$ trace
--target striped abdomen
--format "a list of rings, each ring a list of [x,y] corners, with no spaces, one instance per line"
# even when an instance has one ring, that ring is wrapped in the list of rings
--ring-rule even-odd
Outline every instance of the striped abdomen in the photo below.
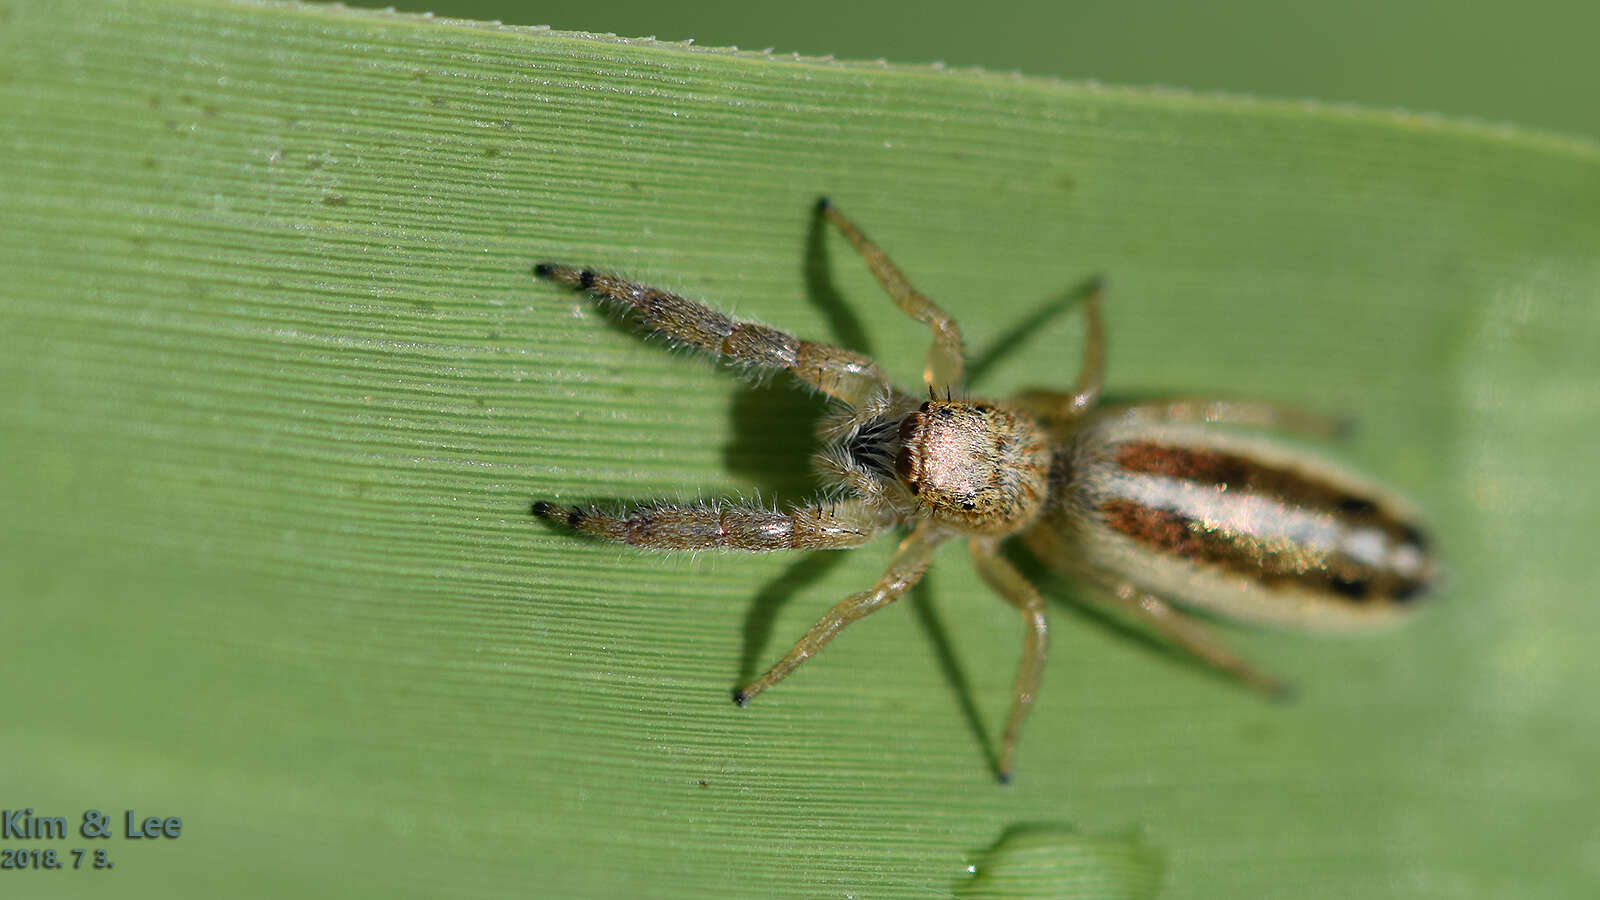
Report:
[[[1240,437],[1206,426],[1089,426],[1058,457],[1047,534],[1028,536],[1040,554],[1059,555],[1163,597],[1231,617],[1305,627],[1362,625],[1402,614],[1428,591],[1436,570],[1429,543],[1409,506],[1384,490],[1326,461],[1268,441]]]

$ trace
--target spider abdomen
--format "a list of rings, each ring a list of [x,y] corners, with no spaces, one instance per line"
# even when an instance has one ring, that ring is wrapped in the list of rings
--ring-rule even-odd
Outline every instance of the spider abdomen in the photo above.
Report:
[[[1049,510],[1027,539],[1042,558],[1117,574],[1143,589],[1183,604],[1238,619],[1303,628],[1346,628],[1379,623],[1407,615],[1431,588],[1437,573],[1429,542],[1409,505],[1385,490],[1324,459],[1263,438],[1241,436],[1207,425],[1152,426],[1120,422],[1113,416],[1086,423],[1064,449]]]

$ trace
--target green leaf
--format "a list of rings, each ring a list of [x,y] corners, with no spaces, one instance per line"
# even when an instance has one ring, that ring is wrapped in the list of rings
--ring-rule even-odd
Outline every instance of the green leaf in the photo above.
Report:
[[[127,896],[192,893],[604,897],[1037,895],[1067,882],[1145,894],[1159,870],[1165,896],[1569,897],[1600,877],[1591,788],[1597,750],[1594,442],[1600,435],[1600,151],[1584,141],[1400,115],[916,68],[834,63],[298,5],[193,3],[6,4],[0,36],[0,505],[1,671],[8,677],[0,805],[68,820],[69,840],[0,842],[66,853],[67,870],[23,875],[36,895],[79,895],[93,878]],[[986,769],[1021,648],[1021,624],[949,550],[914,597],[862,623],[748,710],[728,702],[731,686],[776,658],[829,604],[877,578],[893,542],[821,559],[651,556],[581,540],[530,521],[529,501],[752,493],[804,500],[819,402],[778,382],[753,389],[700,360],[665,353],[570,294],[529,278],[540,259],[613,269],[808,336],[868,350],[913,385],[928,336],[886,302],[854,255],[810,214],[825,192],[959,319],[978,355],[1094,272],[1109,275],[1110,379],[1115,390],[1249,393],[1361,416],[1359,436],[1335,452],[1415,496],[1431,513],[1453,578],[1433,610],[1407,628],[1354,641],[1224,628],[1230,644],[1300,686],[1300,702],[1276,708],[1077,611],[1073,585],[1052,582],[1053,658],[1009,788]],[[1081,350],[1081,323],[1050,318],[985,370],[982,392],[1070,381]],[[184,820],[177,841],[122,838],[124,811]],[[110,814],[118,837],[87,841],[75,829],[87,809]],[[115,871],[71,870],[72,846],[106,850]],[[1005,850],[1015,835],[1074,835],[1051,871],[1049,840]]]

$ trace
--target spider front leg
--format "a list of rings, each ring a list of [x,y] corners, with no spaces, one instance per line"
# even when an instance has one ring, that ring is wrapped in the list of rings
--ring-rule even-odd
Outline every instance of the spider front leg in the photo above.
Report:
[[[947,537],[924,523],[901,543],[885,573],[871,590],[855,594],[838,603],[810,629],[784,658],[758,679],[735,692],[734,701],[743,706],[752,698],[785,678],[803,662],[821,650],[846,626],[893,602],[915,586],[924,575],[933,551]]]
[[[912,318],[929,326],[933,333],[933,344],[928,353],[923,377],[929,388],[959,389],[963,378],[964,354],[962,335],[956,321],[928,297],[915,290],[897,266],[851,221],[826,198],[820,198],[817,205],[819,211],[838,228],[865,260],[871,272],[900,309]]]
[[[697,550],[718,549],[749,552],[770,552],[788,550],[843,549],[864,545],[884,527],[879,516],[862,503],[852,502],[796,508],[783,512],[760,506],[722,502],[704,502],[689,504],[656,504],[632,508],[618,515],[591,508],[560,506],[540,500],[532,506],[533,515],[600,538],[651,550]]]
[[[1043,597],[1020,572],[999,554],[996,541],[976,540],[970,541],[969,550],[979,573],[990,586],[1021,613],[1028,627],[1022,657],[1015,684],[1012,705],[1003,737],[997,775],[1000,782],[1009,782],[1012,776],[1014,755],[1021,729],[1040,687],[1047,652],[1048,628]]]
[[[558,264],[543,263],[533,267],[535,276],[583,290],[603,301],[615,301],[636,312],[647,325],[673,343],[693,347],[728,363],[756,370],[786,370],[813,387],[852,406],[891,389],[886,376],[875,361],[864,355],[829,345],[804,340],[779,330],[734,318],[700,302],[612,275]]]

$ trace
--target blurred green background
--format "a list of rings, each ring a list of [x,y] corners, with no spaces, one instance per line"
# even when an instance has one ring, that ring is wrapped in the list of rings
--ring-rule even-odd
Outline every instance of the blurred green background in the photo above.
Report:
[[[1594,447],[1600,440],[1600,177],[1586,11],[1347,6],[1302,19],[1278,7],[1118,7],[1045,23],[1015,10],[884,12],[873,6],[439,8],[438,13],[746,46],[1402,107],[1532,125],[1526,130],[1359,109],[874,65],[827,65],[291,4],[133,1],[0,6],[0,624],[0,675],[12,689],[0,728],[0,808],[183,816],[179,842],[109,842],[114,872],[0,872],[0,892],[33,895],[727,897],[1583,897],[1600,879],[1593,773],[1599,753]],[[817,402],[778,383],[761,390],[651,344],[527,273],[538,257],[612,267],[816,338],[869,350],[909,384],[926,343],[808,211],[825,189],[958,317],[978,355],[1090,272],[1109,273],[1110,383],[1121,393],[1191,390],[1265,395],[1360,416],[1358,435],[1330,451],[1406,491],[1427,508],[1452,574],[1439,602],[1411,627],[1348,642],[1225,627],[1226,640],[1302,689],[1298,704],[1272,707],[1078,610],[1073,585],[1048,580],[1055,650],[1011,788],[996,788],[986,770],[1019,652],[1020,623],[949,550],[914,597],[854,629],[782,688],[739,711],[727,689],[780,652],[829,602],[877,577],[891,542],[820,560],[652,557],[585,542],[529,521],[528,501],[762,492],[801,497]],[[1071,377],[1082,325],[1069,314],[1030,329],[977,385],[995,392]]]
[[[554,0],[536,3],[471,0],[431,3],[402,0],[395,8],[467,18],[668,40],[693,39],[697,44],[908,63],[933,62],[1128,85],[1153,85],[1400,108],[1599,136],[1600,5],[1579,0],[1527,0],[1517,3],[1434,0],[1352,0],[1336,3],[1286,3],[1269,0],[1134,0],[1105,3],[1058,3],[1003,0],[978,4],[933,0],[921,3],[814,0],[805,3],[655,2],[648,0]]]

